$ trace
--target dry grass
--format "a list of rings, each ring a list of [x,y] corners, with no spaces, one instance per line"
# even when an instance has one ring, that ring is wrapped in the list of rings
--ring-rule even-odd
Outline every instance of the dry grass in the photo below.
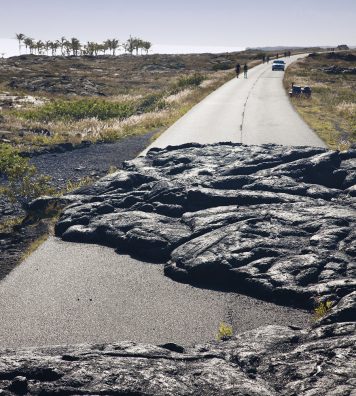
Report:
[[[2,124],[5,129],[12,131],[13,135],[7,135],[20,149],[27,149],[39,146],[45,146],[68,142],[79,144],[82,140],[99,141],[114,141],[132,135],[142,134],[154,130],[160,131],[169,126],[184,114],[193,106],[218,87],[234,76],[232,71],[219,71],[212,74],[198,86],[190,87],[175,92],[175,87],[162,93],[163,109],[131,116],[125,119],[113,118],[102,120],[95,118],[87,118],[79,120],[66,120],[34,121],[19,117],[20,112],[12,111],[4,112]],[[35,128],[40,129],[44,128],[53,132],[50,137],[40,135],[28,134],[20,137],[16,131],[21,130],[30,130]],[[143,99],[138,95],[127,95],[107,98],[111,101],[130,101],[134,99]]]
[[[41,246],[49,237],[49,233],[42,235],[31,243],[29,245],[26,249],[21,258],[19,261],[20,262],[24,261],[27,258]]]
[[[313,91],[311,99],[301,98],[292,98],[291,100],[296,109],[308,124],[326,143],[331,149],[344,149],[356,142],[356,75],[352,74],[328,74],[321,69],[335,65],[349,68],[356,67],[356,61],[342,59],[338,59],[337,55],[332,57],[327,54],[319,54],[315,56],[311,56],[297,62],[288,68],[285,74],[284,83],[286,90],[290,89],[292,82],[296,85],[307,86],[311,86]]]
[[[23,217],[12,217],[10,218],[6,218],[1,220],[0,223],[0,233],[7,233],[12,231],[14,227],[20,225],[23,219]]]
[[[351,117],[355,117],[356,115],[356,103],[354,102],[349,102],[343,101],[336,106],[336,111],[342,116]]]
[[[48,114],[43,108],[27,103],[22,104],[20,109],[6,109],[0,112],[0,139],[10,141],[22,150],[29,150],[51,145],[68,142],[79,144],[82,140],[99,141],[113,141],[130,135],[141,134],[151,131],[163,131],[203,98],[234,76],[234,66],[237,62],[241,64],[248,63],[250,67],[261,63],[259,52],[246,51],[238,53],[226,54],[158,55],[137,57],[125,56],[118,57],[72,58],[23,57],[0,61],[0,88],[19,96],[27,93],[20,89],[12,90],[6,85],[12,78],[32,80],[44,75],[50,79],[65,75],[69,78],[87,78],[100,86],[100,90],[106,94],[104,102],[109,103],[136,103],[144,101],[148,94],[157,97],[158,106],[139,111],[125,119],[113,118],[102,120],[94,118],[73,119],[47,116],[41,119],[39,112]],[[71,96],[61,93],[39,92],[32,96],[43,100],[48,108],[54,102],[89,100],[87,97]],[[195,76],[203,76],[202,81],[186,86],[181,86],[182,81],[189,81]],[[45,129],[51,131],[51,136],[44,136],[31,131]],[[216,66],[229,64],[230,70],[217,70]]]

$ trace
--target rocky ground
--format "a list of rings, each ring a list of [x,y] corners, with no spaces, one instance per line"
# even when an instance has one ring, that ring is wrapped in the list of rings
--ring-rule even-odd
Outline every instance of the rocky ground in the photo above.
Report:
[[[156,55],[132,56],[128,55],[112,56],[95,56],[67,57],[57,56],[51,57],[45,56],[25,55],[0,60],[0,86],[6,90],[13,89],[22,92],[33,92],[66,95],[87,96],[96,96],[126,94],[132,89],[136,92],[141,89],[147,91],[167,88],[172,83],[172,77],[177,77],[185,73],[209,73],[219,70],[233,69],[237,62],[243,63],[255,59],[259,59],[258,51],[246,51],[244,52],[217,54]]]
[[[40,92],[57,93],[84,96],[104,96],[99,85],[89,79],[83,77],[75,78],[64,75],[58,77],[50,76],[18,77],[13,79],[8,83],[8,87],[14,89],[18,89],[31,92],[39,91]]]
[[[211,145],[186,144],[182,146],[151,150],[147,155],[125,163],[123,169],[60,199],[43,197],[30,204],[30,213],[39,215],[48,205],[66,206],[56,226],[56,233],[65,240],[94,243],[111,246],[122,252],[154,261],[166,262],[165,273],[173,279],[205,287],[234,290],[282,304],[310,308],[316,299],[332,302],[332,307],[309,329],[279,326],[267,326],[239,334],[224,342],[212,342],[187,348],[174,344],[155,346],[123,342],[107,345],[85,345],[0,351],[0,387],[5,395],[18,394],[166,395],[311,396],[352,396],[356,395],[355,344],[356,293],[355,288],[355,211],[356,149],[341,153],[313,147],[254,146],[226,143]]]
[[[354,292],[341,300],[337,306],[311,329],[306,330],[279,326],[268,326],[242,333],[227,341],[209,343],[186,348],[173,344],[156,346],[122,342],[110,345],[85,345],[0,351],[0,388],[3,395],[123,395],[148,396],[169,395],[270,396],[354,396],[356,392],[356,372],[355,368],[356,350],[355,324],[356,310],[356,293]]]
[[[93,185],[79,190],[75,196],[67,196],[64,200],[69,205],[62,214],[56,226],[56,234],[67,241],[95,243],[111,246],[122,252],[158,262],[167,262],[164,273],[176,280],[203,286],[238,291],[282,304],[310,308],[318,297],[336,302],[355,289],[355,227],[356,223],[355,208],[356,150],[341,153],[319,148],[289,148],[274,145],[250,146],[226,143],[206,146],[195,144],[151,150],[147,155],[125,163],[123,170],[103,178]],[[33,212],[53,201],[45,198],[34,202],[31,207]]]
[[[65,184],[68,180],[77,181],[85,177],[99,178],[107,174],[110,169],[121,168],[124,161],[134,158],[149,145],[154,132],[151,132],[144,135],[131,136],[113,143],[87,144],[82,144],[81,149],[76,149],[70,143],[57,146],[51,149],[42,150],[40,154],[32,156],[30,162],[35,165],[39,173],[48,175],[52,177],[54,185],[58,188],[63,188]]]

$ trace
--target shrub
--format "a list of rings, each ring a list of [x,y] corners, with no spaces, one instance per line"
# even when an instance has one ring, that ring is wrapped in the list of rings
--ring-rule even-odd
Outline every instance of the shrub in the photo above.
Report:
[[[132,102],[113,102],[95,99],[80,99],[78,100],[57,100],[37,108],[18,112],[19,116],[32,121],[43,121],[47,122],[55,120],[62,120],[66,121],[73,120],[79,120],[89,118],[96,118],[100,120],[106,120],[112,118],[117,118],[124,119],[136,113],[136,105]]]
[[[177,82],[177,86],[180,88],[185,88],[191,86],[199,86],[206,78],[205,76],[199,73],[193,73],[195,74],[180,77]]]
[[[230,339],[233,335],[233,330],[232,326],[222,322],[219,326],[217,337],[216,337],[218,341],[225,341]]]
[[[137,112],[143,113],[155,111],[164,109],[166,106],[166,104],[163,98],[163,93],[158,93],[156,94],[151,94],[145,97],[139,104],[137,108]]]
[[[319,320],[324,317],[327,313],[329,313],[333,305],[333,302],[328,300],[324,302],[323,301],[319,301],[317,305],[314,309],[314,314],[315,320]]]
[[[50,185],[50,177],[43,175],[38,175],[35,167],[29,163],[29,160],[20,156],[19,151],[15,148],[8,144],[0,143],[0,174],[5,181],[5,185],[1,189],[1,194],[6,196],[13,202],[18,202],[23,204],[41,195],[49,193],[54,193],[54,189]]]
[[[224,62],[222,63],[217,63],[212,66],[212,70],[216,71],[223,70],[229,70],[234,68],[234,65],[232,63]]]

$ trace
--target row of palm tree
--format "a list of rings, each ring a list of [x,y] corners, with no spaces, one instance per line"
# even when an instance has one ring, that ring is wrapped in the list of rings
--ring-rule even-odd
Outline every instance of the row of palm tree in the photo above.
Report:
[[[136,37],[130,37],[126,42],[121,42],[117,39],[108,39],[102,43],[90,42],[83,44],[76,38],[67,39],[62,36],[60,40],[52,41],[45,41],[39,40],[37,41],[32,38],[26,36],[22,33],[16,33],[16,38],[19,44],[19,52],[21,55],[21,47],[24,45],[26,49],[26,53],[42,55],[45,54],[55,56],[58,52],[63,56],[97,55],[109,53],[114,56],[116,55],[116,51],[123,51],[132,55],[135,51],[136,55],[143,52],[144,50],[146,55],[152,46],[152,43]]]

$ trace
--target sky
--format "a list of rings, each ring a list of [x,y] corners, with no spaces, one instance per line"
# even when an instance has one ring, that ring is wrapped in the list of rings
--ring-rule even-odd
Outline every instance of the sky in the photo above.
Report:
[[[356,46],[356,0],[223,0],[53,0],[0,0],[0,39],[13,39],[16,33],[22,33],[32,38],[44,40],[54,40],[63,36],[76,37],[83,41],[103,41],[108,38],[117,38],[123,41],[131,35],[150,41],[156,46],[172,50],[179,48],[229,48],[233,49],[248,47],[285,45],[296,46],[311,46],[316,45],[333,46],[343,43]],[[0,53],[4,51],[10,40],[0,40]]]

